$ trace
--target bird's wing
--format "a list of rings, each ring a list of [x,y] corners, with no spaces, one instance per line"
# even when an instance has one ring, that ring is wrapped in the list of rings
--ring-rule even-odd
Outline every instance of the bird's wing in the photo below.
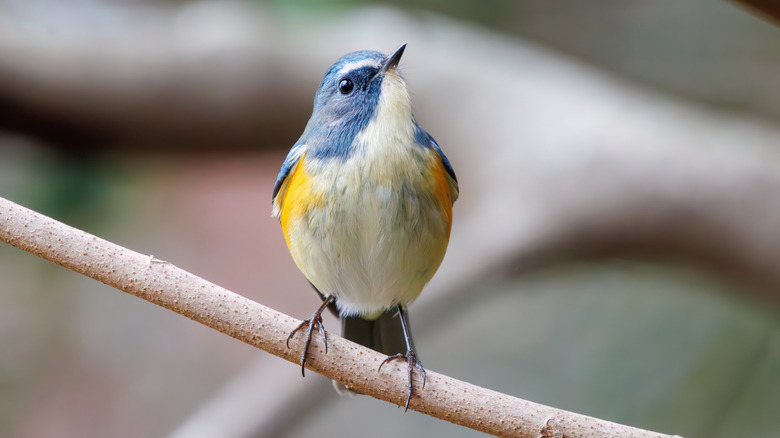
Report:
[[[453,203],[456,201],[459,195],[459,187],[456,175],[448,159],[432,136],[428,135],[431,147],[436,151],[440,159],[443,166],[447,173],[447,179],[449,184],[451,197]]]
[[[281,213],[282,201],[287,188],[288,178],[299,162],[306,150],[306,145],[300,143],[293,146],[289,152],[281,168],[274,186],[272,197],[272,216],[279,217]]]

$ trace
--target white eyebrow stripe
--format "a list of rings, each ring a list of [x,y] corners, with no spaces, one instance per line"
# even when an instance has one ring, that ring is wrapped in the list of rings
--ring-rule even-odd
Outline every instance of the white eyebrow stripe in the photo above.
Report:
[[[347,64],[339,70],[337,76],[340,76],[349,71],[352,71],[363,67],[370,66],[374,67],[378,66],[377,60],[371,59],[362,59],[364,60],[354,61]]]

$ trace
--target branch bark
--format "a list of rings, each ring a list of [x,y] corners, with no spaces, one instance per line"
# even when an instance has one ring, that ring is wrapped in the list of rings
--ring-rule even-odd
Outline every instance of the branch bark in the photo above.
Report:
[[[4,199],[0,198],[0,240],[62,266],[177,313],[296,364],[302,344],[300,337],[295,338],[291,349],[284,345],[288,334],[299,322],[295,319],[204,280],[169,263],[135,252],[71,227]],[[514,437],[612,437],[661,438],[669,435],[646,431],[538,404],[496,392],[429,371],[426,385],[411,401],[410,408],[425,414],[497,436]],[[383,355],[331,334],[327,356],[320,343],[315,343],[308,358],[308,366],[311,370],[349,386],[357,392],[400,405],[405,401],[405,372],[398,364],[388,367],[380,374],[377,369]]]

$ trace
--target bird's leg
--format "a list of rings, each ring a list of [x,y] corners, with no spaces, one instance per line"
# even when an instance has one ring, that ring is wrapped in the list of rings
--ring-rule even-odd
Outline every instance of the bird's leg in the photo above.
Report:
[[[379,365],[379,371],[384,364],[394,360],[401,359],[406,360],[408,367],[408,393],[405,405],[405,411],[408,410],[410,400],[413,393],[413,371],[416,367],[420,372],[423,378],[422,388],[424,388],[426,380],[426,373],[424,368],[418,358],[415,352],[405,312],[402,306],[398,305],[398,311],[402,326],[407,349],[405,354],[401,353],[388,357]]]
[[[306,319],[293,330],[289,335],[286,342],[288,348],[290,348],[289,341],[297,332],[306,326],[308,326],[304,345],[300,360],[302,374],[305,378],[305,358],[311,342],[314,328],[317,327],[320,335],[324,342],[326,354],[327,352],[327,335],[324,329],[321,315],[327,306],[333,302],[334,298],[332,295],[323,299],[322,305],[311,315],[310,319]]]

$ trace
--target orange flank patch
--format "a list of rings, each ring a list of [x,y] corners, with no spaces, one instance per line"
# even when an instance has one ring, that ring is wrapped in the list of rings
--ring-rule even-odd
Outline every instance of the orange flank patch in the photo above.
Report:
[[[287,187],[284,194],[281,205],[281,209],[280,220],[282,229],[289,249],[290,241],[289,232],[291,224],[306,214],[311,207],[317,205],[321,200],[321,195],[314,195],[312,192],[312,182],[305,166],[305,153],[300,159],[286,183]]]
[[[436,158],[431,169],[434,180],[434,192],[436,197],[442,206],[443,212],[446,216],[446,220],[448,225],[447,236],[449,237],[450,228],[452,221],[452,197],[446,169],[440,159]]]

